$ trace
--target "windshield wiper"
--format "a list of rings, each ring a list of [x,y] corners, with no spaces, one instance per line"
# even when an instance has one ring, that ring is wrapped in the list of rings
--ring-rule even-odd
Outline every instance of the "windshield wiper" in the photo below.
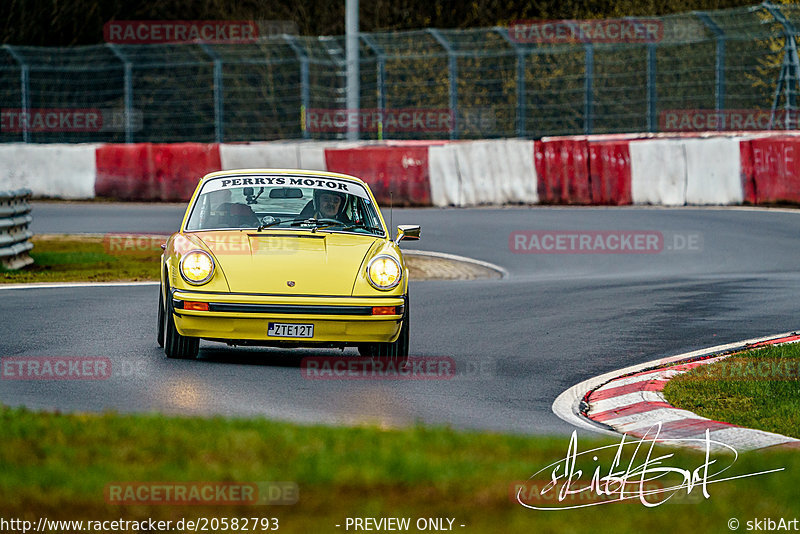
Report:
[[[260,225],[257,230],[258,231],[286,222],[291,226],[314,225],[312,233],[319,229],[323,229],[334,226],[343,226],[342,231],[348,231],[358,229],[364,229],[373,232],[382,232],[381,228],[368,225],[364,223],[358,223],[345,226],[344,222],[335,219],[325,218],[317,219],[312,217],[310,218],[299,218],[283,221],[280,219],[276,219],[268,223]]]
[[[322,219],[308,218],[304,217],[302,218],[296,218],[287,220],[283,220],[276,218],[272,221],[268,223],[262,223],[257,229],[259,232],[263,229],[271,227],[279,224],[286,223],[290,223],[291,226],[298,226],[304,223],[315,224],[319,222],[323,222],[334,221],[330,219]]]
[[[276,218],[276,219],[271,222],[264,224],[262,223],[257,229],[258,233],[259,232],[264,229],[282,223],[281,219]]]
[[[321,229],[327,228],[333,226],[341,226],[345,223],[334,219],[325,218],[319,219],[313,218],[305,218],[295,219],[291,222],[291,226],[301,226],[305,224],[312,225],[313,223],[314,227],[311,233],[315,233],[317,229]]]
[[[354,223],[356,224],[349,225],[341,229],[344,231],[352,230],[358,228],[367,230],[373,232],[382,232],[382,229],[377,227],[367,225],[363,223]]]

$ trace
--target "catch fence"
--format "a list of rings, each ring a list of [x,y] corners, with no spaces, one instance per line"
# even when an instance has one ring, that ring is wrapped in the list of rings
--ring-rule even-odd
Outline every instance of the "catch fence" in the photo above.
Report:
[[[800,70],[796,41],[800,19],[800,6],[766,3],[750,7],[648,18],[589,21],[521,21],[510,26],[462,30],[428,30],[360,34],[360,110],[346,110],[345,37],[274,36],[245,43],[115,44],[65,48],[0,46],[0,142],[232,142],[289,139],[345,139],[348,121],[358,122],[360,139],[464,139],[514,137],[535,138],[547,135],[674,131],[787,129],[797,127],[797,99]]]

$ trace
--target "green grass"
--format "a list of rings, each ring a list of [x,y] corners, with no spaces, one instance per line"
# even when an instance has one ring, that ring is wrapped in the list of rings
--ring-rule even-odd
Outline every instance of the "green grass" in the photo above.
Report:
[[[565,456],[568,438],[541,438],[468,432],[417,426],[397,431],[373,427],[340,428],[271,422],[262,419],[184,418],[149,415],[64,415],[5,408],[0,411],[3,444],[0,450],[0,499],[3,517],[101,520],[123,518],[129,520],[210,517],[278,516],[283,532],[344,532],[333,525],[344,523],[345,517],[455,517],[463,532],[672,532],[688,529],[705,532],[725,531],[728,518],[797,516],[796,481],[800,471],[800,456],[796,452],[750,453],[740,458],[728,475],[785,467],[787,471],[708,486],[712,498],[648,509],[637,503],[619,503],[562,512],[528,510],[510,500],[508,487]],[[299,502],[288,506],[123,506],[106,504],[103,491],[107,483],[195,481],[294,481],[299,486]],[[692,468],[701,462],[698,454],[680,450],[667,464]],[[581,432],[580,450],[617,441],[589,441]],[[603,457],[606,470],[610,465],[611,451]]]
[[[32,239],[34,248],[30,254],[35,263],[21,270],[11,271],[0,269],[0,283],[64,282],[69,281],[134,281],[157,280],[161,250],[158,246],[160,241],[156,239],[142,241],[141,245],[123,248],[124,241],[105,241],[100,237],[56,236],[37,236]]]
[[[669,381],[664,391],[667,400],[674,406],[692,411],[701,416],[734,424],[800,438],[800,381],[797,374],[800,363],[800,344],[790,344],[749,351],[733,356],[718,363],[698,367]],[[773,369],[773,363],[782,365]]]

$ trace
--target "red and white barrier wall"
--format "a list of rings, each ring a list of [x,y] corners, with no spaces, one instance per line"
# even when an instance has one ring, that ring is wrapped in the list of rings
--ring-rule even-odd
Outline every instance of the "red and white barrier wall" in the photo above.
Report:
[[[108,144],[98,146],[96,152],[97,172],[94,191],[97,196],[140,201],[182,201],[190,198],[200,177],[209,172],[220,169],[220,153],[218,145],[193,143],[163,144],[140,143],[142,144]]]
[[[740,153],[742,169],[742,178],[745,200],[754,204],[775,203],[789,203],[800,204],[800,137],[784,136],[758,138],[744,141],[740,145]]]
[[[630,142],[629,148],[631,163],[631,193],[633,204],[657,204],[670,206],[720,204],[742,204],[743,192],[741,177],[739,138],[705,138],[701,139],[658,139]]]
[[[512,139],[472,141],[302,142],[280,142],[217,144],[186,143],[164,144],[0,144],[0,190],[30,188],[36,196],[72,199],[103,197],[140,201],[186,201],[201,176],[214,170],[244,168],[294,168],[335,171],[355,175],[368,182],[380,204],[419,206],[461,206],[519,204],[558,204],[603,205],[649,204],[671,206],[800,203],[800,137],[786,132],[779,134],[741,132],[722,134],[648,134],[553,137],[535,141]]]
[[[437,206],[471,206],[483,204],[537,203],[536,174],[533,158],[534,142],[513,139],[509,140],[475,141],[442,144],[428,148],[429,173],[431,196],[431,204]]]
[[[88,144],[49,144],[45,145],[29,144],[0,144],[0,191],[13,190],[24,188],[30,189],[34,196],[43,196],[68,199],[78,199],[93,198],[95,194],[95,184],[97,175],[96,160],[96,145]]]

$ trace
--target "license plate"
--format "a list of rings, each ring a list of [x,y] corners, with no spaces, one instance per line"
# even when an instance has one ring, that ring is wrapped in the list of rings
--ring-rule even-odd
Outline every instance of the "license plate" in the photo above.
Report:
[[[314,324],[298,324],[276,323],[269,323],[268,328],[268,336],[273,337],[284,337],[307,338],[312,338],[313,336]]]

